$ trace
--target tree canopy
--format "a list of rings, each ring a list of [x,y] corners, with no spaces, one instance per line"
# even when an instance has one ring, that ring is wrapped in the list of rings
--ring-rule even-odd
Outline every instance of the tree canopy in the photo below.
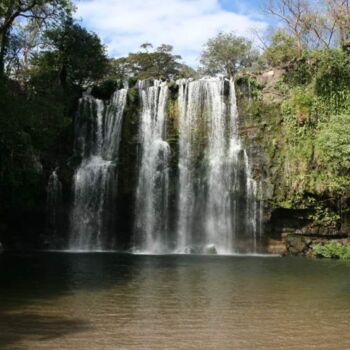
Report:
[[[263,54],[263,57],[270,66],[276,66],[286,64],[292,61],[296,57],[298,56],[298,49],[296,41],[294,37],[280,30],[275,33],[272,38],[271,43],[265,50]]]
[[[51,25],[57,24],[74,10],[74,8],[70,0],[3,0],[0,6],[0,74],[3,73],[5,65],[5,56],[8,50],[10,43],[10,35],[18,19],[21,19],[22,28],[27,23],[32,26],[32,30],[36,27],[36,34],[43,28]]]
[[[99,80],[104,76],[108,68],[108,60],[105,49],[96,33],[91,33],[69,18],[63,26],[46,32],[46,50],[41,51],[33,58],[32,63],[37,69],[36,73],[49,74],[55,74],[60,80],[63,86],[70,84],[74,84],[78,86],[86,87]]]
[[[111,75],[117,78],[122,79],[126,77],[135,77],[139,79],[172,79],[177,76],[183,67],[183,66],[179,61],[182,57],[173,53],[173,47],[170,45],[162,44],[153,51],[153,45],[149,43],[145,43],[140,46],[140,50],[135,53],[131,53],[127,56],[112,60],[111,64],[112,66]]]
[[[212,75],[221,73],[229,76],[233,76],[239,68],[249,67],[258,59],[258,52],[252,47],[252,43],[248,40],[246,38],[237,36],[233,33],[224,33],[220,32],[216,37],[209,39],[205,46],[200,59],[200,62],[202,66],[202,71],[206,74]]]

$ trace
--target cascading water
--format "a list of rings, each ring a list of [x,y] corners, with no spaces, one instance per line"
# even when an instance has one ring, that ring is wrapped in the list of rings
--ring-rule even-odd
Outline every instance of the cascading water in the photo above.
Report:
[[[204,78],[199,80],[178,80],[177,85],[178,91],[177,102],[173,99],[174,87],[170,90],[166,82],[156,81],[140,81],[137,86],[141,110],[139,117],[138,131],[135,199],[132,246],[134,252],[145,253],[212,253],[225,254],[255,252],[259,250],[258,242],[262,231],[262,221],[263,211],[262,200],[256,199],[263,189],[253,178],[248,155],[242,144],[238,132],[238,117],[234,82],[220,78]],[[116,198],[117,164],[123,112],[126,104],[127,89],[116,91],[108,103],[87,94],[81,99],[76,124],[76,152],[82,160],[74,175],[74,202],[71,215],[71,232],[69,248],[73,250],[106,250],[115,248],[113,238],[117,232],[114,227]],[[171,148],[167,141],[168,137],[172,144]],[[133,138],[130,142],[137,148]],[[134,123],[135,118],[128,121]]]
[[[142,109],[139,127],[140,161],[136,197],[135,243],[134,250],[136,251],[154,253],[162,253],[166,252],[168,244],[167,233],[168,235],[168,215],[169,163],[170,149],[169,144],[165,141],[166,127],[166,115],[165,110],[168,97],[168,89],[167,84],[159,81],[155,81],[153,86],[149,86],[147,81],[140,81],[138,85]]]
[[[59,210],[61,206],[62,202],[62,184],[60,180],[56,168],[49,177],[47,188],[47,202],[46,200],[47,208],[47,229],[50,235],[55,235],[57,229],[59,217]]]
[[[249,242],[246,246],[245,251],[255,251],[258,232],[259,210],[256,198],[257,192],[257,182],[252,178],[247,155],[241,144],[238,133],[236,100],[234,83],[220,78],[211,78],[194,81],[182,80],[178,81],[179,89],[178,103],[179,107],[179,184],[178,205],[177,252],[208,251],[216,251],[221,254],[227,254],[242,251],[237,242],[244,240]],[[225,96],[225,87],[229,87],[229,96]]]
[[[116,90],[108,104],[87,94],[81,98],[76,124],[76,149],[82,160],[74,175],[74,201],[71,218],[71,233],[69,245],[70,250],[99,250],[110,249],[113,245],[107,234],[114,216],[109,214],[113,213],[117,175],[117,163],[123,113],[126,102],[127,89]]]

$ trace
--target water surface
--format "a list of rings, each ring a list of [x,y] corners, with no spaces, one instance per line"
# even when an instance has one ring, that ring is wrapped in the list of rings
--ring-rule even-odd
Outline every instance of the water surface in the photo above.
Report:
[[[97,254],[35,253],[21,254],[7,253],[0,256],[0,349],[52,350],[181,349],[350,349],[350,262],[323,260],[319,261],[291,258],[197,256],[137,256],[117,254]]]

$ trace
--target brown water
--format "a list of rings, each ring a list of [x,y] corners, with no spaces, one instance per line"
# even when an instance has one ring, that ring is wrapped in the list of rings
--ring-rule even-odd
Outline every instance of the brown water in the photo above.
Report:
[[[53,350],[180,349],[350,349],[350,262],[326,260],[318,261],[294,258],[166,256],[137,256],[114,254],[79,254],[47,253],[19,255],[6,253],[0,256],[0,349]]]

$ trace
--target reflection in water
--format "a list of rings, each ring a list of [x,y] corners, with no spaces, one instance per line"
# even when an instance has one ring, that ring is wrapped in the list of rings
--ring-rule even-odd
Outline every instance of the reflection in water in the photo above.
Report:
[[[5,350],[24,349],[32,350],[51,349],[103,350],[130,349],[350,349],[350,338],[348,331],[350,324],[350,281],[347,277],[350,271],[350,262],[322,261],[283,258],[251,258],[203,256],[139,256],[108,254],[68,254],[10,255],[6,254],[0,257],[0,348]]]

